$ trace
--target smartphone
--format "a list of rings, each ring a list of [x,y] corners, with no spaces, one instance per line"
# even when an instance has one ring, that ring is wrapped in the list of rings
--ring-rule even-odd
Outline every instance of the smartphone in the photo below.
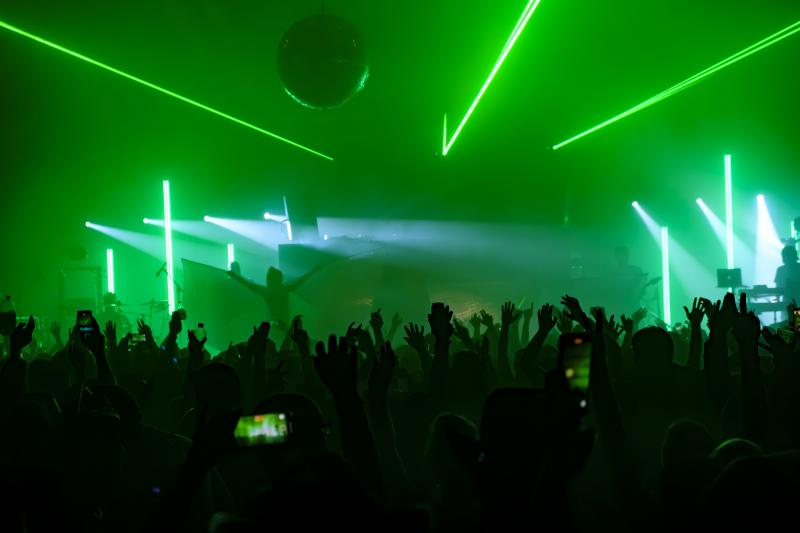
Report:
[[[566,378],[571,389],[578,392],[585,393],[589,385],[589,378],[592,347],[592,336],[587,333],[566,333],[559,336],[559,356],[563,362],[563,366]]]
[[[794,309],[793,314],[791,320],[791,329],[796,333],[800,333],[800,309]]]
[[[291,432],[291,421],[288,413],[269,413],[249,416],[242,416],[237,423],[234,433],[237,444],[241,446],[252,446],[282,443],[286,442]]]
[[[146,342],[146,336],[143,334],[137,333],[135,334],[131,334],[131,338],[129,344],[129,346],[133,347],[136,346],[143,344]]]
[[[81,340],[85,339],[89,336],[96,332],[93,323],[91,310],[79,310],[77,313],[77,320],[76,322],[78,327]]]

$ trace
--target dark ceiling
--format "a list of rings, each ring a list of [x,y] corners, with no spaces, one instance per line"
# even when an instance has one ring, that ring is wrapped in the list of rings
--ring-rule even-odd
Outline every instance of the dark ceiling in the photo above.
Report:
[[[15,206],[4,215],[8,220],[23,213],[41,220],[43,232],[57,220],[62,228],[91,217],[121,227],[159,211],[158,179],[171,177],[180,218],[196,218],[208,213],[252,218],[278,202],[282,194],[315,206],[322,215],[420,219],[441,218],[560,223],[567,205],[576,224],[616,221],[633,196],[666,211],[698,195],[719,196],[722,153],[735,153],[740,188],[747,192],[766,187],[779,194],[797,180],[800,125],[800,34],[744,61],[673,98],[555,153],[545,148],[627,108],[740,49],[800,19],[800,2],[789,0],[750,2],[675,0],[671,2],[544,0],[447,159],[440,157],[442,114],[460,118],[488,73],[526,1],[483,2],[407,0],[397,2],[327,1],[323,7],[352,21],[362,31],[370,50],[371,77],[365,91],[343,108],[318,112],[297,106],[283,91],[274,64],[279,37],[294,21],[322,9],[322,1],[200,1],[132,0],[64,2],[3,0],[0,19],[335,156],[335,162],[325,162],[3,30],[0,34],[0,172]]]

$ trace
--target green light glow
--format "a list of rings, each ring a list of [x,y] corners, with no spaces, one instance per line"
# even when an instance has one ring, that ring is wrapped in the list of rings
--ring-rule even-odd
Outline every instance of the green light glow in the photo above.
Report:
[[[227,247],[227,267],[229,271],[231,269],[231,265],[235,260],[234,248],[234,244],[228,242]]]
[[[499,57],[486,80],[456,129],[449,141],[447,141],[447,122],[445,116],[443,128],[443,139],[442,156],[447,155],[491,83],[522,32],[539,4],[541,0],[529,0],[522,14],[518,20],[509,38],[503,48]]]
[[[732,187],[731,155],[724,155],[725,187],[725,198],[726,220],[726,240],[727,262],[727,269],[734,269],[733,220]]]
[[[107,293],[115,293],[115,287],[114,264],[114,258],[113,249],[106,249],[107,271]]]
[[[736,63],[747,57],[783,40],[800,31],[800,20],[791,25],[709,67],[685,80],[621,113],[589,129],[553,146],[552,150],[557,150],[603,128],[674,95],[684,90],[723,69]]]
[[[173,253],[171,221],[170,189],[169,180],[163,180],[164,214],[164,222],[166,253],[167,285],[168,306],[170,314],[174,312],[176,308],[175,301],[174,278]]]
[[[191,99],[105,64],[30,33],[0,20],[0,27],[81,60],[110,72],[118,75],[203,110],[287,144],[327,160],[334,160],[329,156],[269,131]]]
[[[663,320],[669,327],[671,324],[671,312],[670,289],[670,273],[669,250],[669,234],[668,227],[661,227],[662,268],[663,303]]]

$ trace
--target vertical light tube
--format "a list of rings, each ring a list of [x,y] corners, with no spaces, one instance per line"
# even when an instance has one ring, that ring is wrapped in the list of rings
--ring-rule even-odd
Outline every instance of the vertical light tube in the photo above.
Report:
[[[115,285],[114,260],[113,249],[110,248],[106,250],[107,270],[107,293],[115,293]]]
[[[234,248],[234,244],[228,242],[227,247],[227,267],[230,271],[232,263],[235,261]]]
[[[734,269],[733,231],[733,217],[732,194],[732,179],[731,158],[731,154],[726,154],[724,158],[725,184],[725,197],[726,219],[726,240],[727,262],[727,269]]]
[[[166,253],[167,283],[167,290],[169,313],[172,314],[175,310],[174,266],[173,263],[173,251],[171,221],[170,188],[168,180],[163,180],[164,214],[164,222]]]
[[[669,251],[669,234],[668,227],[662,226],[661,229],[662,267],[663,304],[663,320],[669,328],[671,325],[671,312],[670,289],[670,274]]]

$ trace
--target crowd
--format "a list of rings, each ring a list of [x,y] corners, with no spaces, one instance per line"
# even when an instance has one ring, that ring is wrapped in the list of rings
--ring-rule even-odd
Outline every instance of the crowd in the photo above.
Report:
[[[0,532],[360,531],[545,531],[791,529],[800,490],[800,358],[795,335],[763,328],[745,302],[728,293],[722,301],[696,300],[685,310],[687,322],[669,329],[641,309],[618,319],[597,308],[585,311],[577,299],[566,295],[558,306],[518,309],[508,302],[496,317],[484,311],[461,323],[444,303],[432,303],[427,324],[403,324],[397,315],[386,325],[379,310],[367,322],[325,339],[310,339],[298,316],[280,336],[266,322],[254,326],[252,335],[211,358],[199,330],[188,331],[188,346],[178,346],[185,314],[173,313],[166,338],[159,340],[142,320],[136,333],[118,337],[114,322],[48,326],[47,336],[30,320],[3,319],[3,357],[0,369]],[[576,331],[591,334],[590,382],[586,396],[576,394],[567,383],[558,335]],[[246,446],[233,437],[240,416],[272,413],[286,414],[292,425],[284,442]]]

